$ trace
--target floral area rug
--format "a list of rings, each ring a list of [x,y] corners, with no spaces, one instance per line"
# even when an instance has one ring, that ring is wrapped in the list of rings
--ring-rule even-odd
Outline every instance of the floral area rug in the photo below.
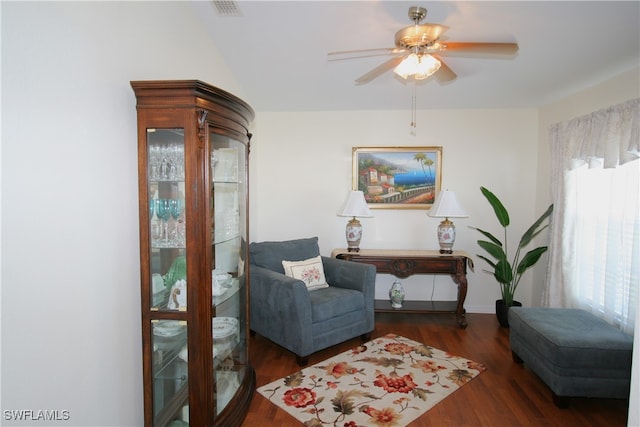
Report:
[[[468,360],[394,334],[389,334],[261,387],[256,390],[271,402],[279,406],[308,427],[332,426],[349,427],[372,426],[405,426],[485,370],[483,365]]]

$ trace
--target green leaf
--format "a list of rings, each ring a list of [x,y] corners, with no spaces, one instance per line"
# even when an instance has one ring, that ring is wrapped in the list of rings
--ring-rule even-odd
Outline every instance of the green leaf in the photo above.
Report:
[[[495,269],[496,264],[495,263],[495,262],[481,255],[477,255],[477,256],[485,261],[492,267]],[[491,273],[493,273],[492,271]]]
[[[404,363],[402,360],[398,359],[383,357],[378,358],[374,357],[366,357],[357,361],[366,362],[374,365],[386,367],[396,367],[400,366]]]
[[[482,194],[486,197],[490,204],[493,208],[496,216],[499,222],[503,227],[507,227],[510,222],[508,213],[506,209],[500,200],[490,191],[486,187],[481,187]]]
[[[417,387],[412,390],[412,394],[420,399],[426,402],[429,394],[434,394],[434,392],[430,390]]]
[[[553,210],[553,203],[547,209],[536,221],[523,235],[520,241],[519,246],[522,248],[529,244],[534,237],[547,226],[543,227],[543,229],[536,231],[539,226],[541,225],[544,220],[550,216]]]
[[[348,415],[352,414],[354,410],[354,406],[355,402],[352,394],[348,391],[344,392],[339,390],[336,395],[331,401],[334,411]]]
[[[496,244],[491,242],[479,240],[477,242],[480,247],[486,251],[493,257],[498,261],[502,260],[506,260],[506,255],[501,245]]]
[[[505,258],[497,263],[495,268],[494,275],[499,283],[510,284],[513,278],[513,274],[511,266],[509,262]]]
[[[476,230],[483,234],[484,236],[488,238],[492,241],[497,245],[503,246],[501,241],[494,236],[490,233],[481,229],[474,227],[469,227]]]
[[[289,387],[296,387],[301,385],[305,377],[302,371],[298,371],[298,372],[292,374],[284,378],[284,384]]]
[[[420,355],[426,357],[433,357],[433,348],[426,345],[420,345],[414,349],[415,352]]]
[[[521,275],[527,269],[535,264],[539,259],[543,253],[547,251],[548,247],[539,247],[528,252],[522,259],[518,265],[517,270],[517,274]]]
[[[366,397],[370,398],[372,396],[370,394],[359,390],[338,390],[335,397],[331,401],[334,411],[347,415],[354,413],[356,405],[356,401],[358,397]]]

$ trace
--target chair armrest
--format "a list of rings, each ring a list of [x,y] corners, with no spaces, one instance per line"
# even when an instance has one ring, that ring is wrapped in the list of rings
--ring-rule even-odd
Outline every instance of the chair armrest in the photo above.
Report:
[[[309,354],[304,352],[312,346],[311,315],[311,304],[308,291],[304,282],[288,277],[283,274],[250,264],[250,328],[257,333],[268,338],[301,356]]]
[[[366,294],[370,291],[373,295],[375,288],[376,269],[374,265],[361,263],[322,256],[322,258],[325,275],[328,283],[333,286],[358,290]]]

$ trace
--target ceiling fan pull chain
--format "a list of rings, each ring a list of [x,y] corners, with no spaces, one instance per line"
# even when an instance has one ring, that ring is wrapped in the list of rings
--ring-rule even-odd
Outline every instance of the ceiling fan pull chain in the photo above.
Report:
[[[412,103],[411,107],[412,111],[411,123],[411,127],[415,128],[416,126],[416,83],[414,79],[412,87]]]

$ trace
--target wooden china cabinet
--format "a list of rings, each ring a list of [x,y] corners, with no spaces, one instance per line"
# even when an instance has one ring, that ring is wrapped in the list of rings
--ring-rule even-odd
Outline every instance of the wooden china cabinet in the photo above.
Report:
[[[248,360],[248,157],[251,134],[247,131],[255,113],[245,102],[222,90],[196,80],[130,82],[137,98],[142,328],[145,426],[238,426],[242,423],[255,389],[255,374]]]

